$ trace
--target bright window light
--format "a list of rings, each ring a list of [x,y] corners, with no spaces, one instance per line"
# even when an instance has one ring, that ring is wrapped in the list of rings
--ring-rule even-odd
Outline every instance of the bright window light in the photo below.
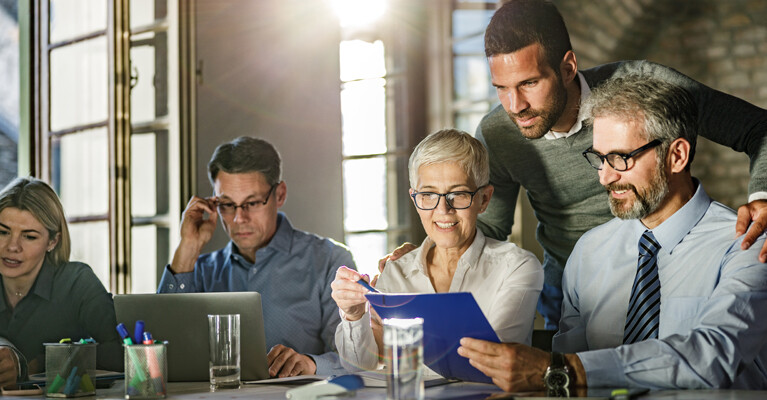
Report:
[[[332,6],[339,18],[341,27],[345,28],[355,26],[365,26],[374,22],[382,16],[386,9],[386,0],[331,0]]]

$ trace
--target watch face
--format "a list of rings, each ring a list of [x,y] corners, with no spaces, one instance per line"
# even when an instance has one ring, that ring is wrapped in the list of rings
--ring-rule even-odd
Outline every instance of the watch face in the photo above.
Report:
[[[569,377],[566,371],[562,370],[551,370],[546,376],[545,381],[547,387],[552,388],[567,387],[569,381]]]

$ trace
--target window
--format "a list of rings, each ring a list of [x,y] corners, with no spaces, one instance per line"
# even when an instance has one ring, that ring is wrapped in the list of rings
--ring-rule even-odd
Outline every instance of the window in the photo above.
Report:
[[[0,93],[4,94],[0,98],[0,189],[15,178],[17,174],[19,137],[21,118],[20,106],[21,82],[20,72],[21,68],[20,61],[20,31],[18,14],[19,0],[0,0]]]
[[[414,232],[414,211],[408,195],[409,186],[407,164],[414,140],[425,135],[425,127],[412,115],[423,110],[421,80],[414,77],[422,71],[414,66],[423,53],[416,50],[422,44],[410,37],[414,32],[404,27],[420,25],[407,18],[416,19],[424,17],[421,2],[370,0],[336,1],[341,21],[343,38],[340,47],[341,106],[343,125],[344,228],[346,242],[354,255],[358,270],[375,276],[379,259],[404,241],[419,242],[423,235],[421,228]]]
[[[69,221],[72,240],[71,259],[89,264],[108,289],[116,293],[156,291],[158,277],[170,256],[171,232],[177,232],[175,224],[181,207],[179,88],[179,10],[176,2],[165,0],[127,0],[107,2],[93,2],[89,0],[42,0],[39,20],[40,102],[36,167],[37,175],[49,181],[60,196]]]

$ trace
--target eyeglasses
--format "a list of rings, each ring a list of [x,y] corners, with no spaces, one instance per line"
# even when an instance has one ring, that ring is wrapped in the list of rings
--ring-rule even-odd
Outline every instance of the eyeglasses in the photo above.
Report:
[[[217,200],[217,208],[218,212],[222,215],[229,216],[236,214],[237,208],[241,208],[245,214],[247,213],[259,210],[266,205],[271,195],[275,188],[279,184],[273,184],[270,189],[266,196],[266,199],[262,201],[246,201],[239,205],[232,202],[222,202]]]
[[[616,171],[625,171],[630,168],[633,164],[629,165],[629,160],[638,155],[646,150],[656,147],[662,143],[662,141],[656,139],[637,149],[627,154],[615,152],[611,152],[607,154],[602,155],[594,151],[592,146],[581,153],[587,160],[591,166],[600,171],[605,161]]]
[[[486,186],[482,186],[473,191],[458,191],[445,193],[443,194],[431,192],[418,192],[411,194],[416,207],[422,210],[434,210],[438,205],[441,197],[445,197],[448,207],[458,210],[469,208],[472,204],[474,195]]]

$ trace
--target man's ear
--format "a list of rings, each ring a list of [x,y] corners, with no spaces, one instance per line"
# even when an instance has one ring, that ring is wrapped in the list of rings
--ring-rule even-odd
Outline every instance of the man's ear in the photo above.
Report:
[[[668,152],[668,161],[670,165],[672,173],[678,173],[683,171],[690,162],[690,144],[685,138],[678,138],[670,144]]]
[[[566,52],[560,64],[560,74],[564,83],[567,84],[572,81],[576,77],[578,69],[577,64],[577,60],[574,52],[571,50]]]
[[[285,182],[281,181],[277,186],[275,189],[275,195],[277,207],[279,208],[283,206],[286,200],[287,194],[287,187]]]

